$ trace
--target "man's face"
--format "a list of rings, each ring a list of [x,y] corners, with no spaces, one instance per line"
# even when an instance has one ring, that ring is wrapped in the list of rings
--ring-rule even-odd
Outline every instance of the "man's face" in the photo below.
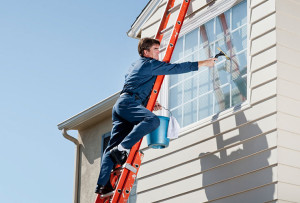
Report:
[[[154,59],[159,60],[159,46],[158,44],[154,44],[149,50],[148,52],[148,50],[144,50],[144,56],[149,58],[153,58]]]

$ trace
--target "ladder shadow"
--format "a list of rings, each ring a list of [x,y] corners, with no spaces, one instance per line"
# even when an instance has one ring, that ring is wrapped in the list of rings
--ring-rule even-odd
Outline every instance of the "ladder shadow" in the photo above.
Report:
[[[201,171],[204,171],[202,179],[202,186],[204,189],[208,201],[215,200],[214,202],[230,203],[235,202],[257,202],[273,200],[275,189],[273,182],[273,169],[268,160],[271,154],[271,150],[268,150],[268,143],[267,138],[268,134],[264,134],[260,128],[256,123],[247,124],[235,130],[226,134],[221,134],[220,125],[220,121],[213,122],[213,131],[216,136],[216,142],[218,151],[215,153],[200,153],[200,161]],[[235,115],[236,126],[246,123],[247,119],[244,112],[240,112]],[[217,199],[240,192],[242,193],[230,197],[218,200]],[[259,188],[257,187],[261,186],[266,184],[271,184],[265,187]],[[242,192],[248,190],[247,192]]]

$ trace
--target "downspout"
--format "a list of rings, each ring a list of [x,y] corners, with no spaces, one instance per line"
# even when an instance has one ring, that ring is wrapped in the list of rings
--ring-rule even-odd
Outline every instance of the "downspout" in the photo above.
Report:
[[[75,182],[74,187],[74,195],[73,200],[74,203],[78,203],[78,189],[79,173],[79,157],[80,153],[79,152],[79,141],[75,138],[67,134],[67,129],[63,128],[62,131],[63,136],[67,139],[74,143],[76,146],[76,151],[75,164],[74,181]]]

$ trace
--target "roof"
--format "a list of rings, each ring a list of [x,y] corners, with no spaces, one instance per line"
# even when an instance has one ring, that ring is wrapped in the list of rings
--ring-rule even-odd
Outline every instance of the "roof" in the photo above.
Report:
[[[58,124],[58,129],[60,130],[64,129],[71,130],[78,130],[83,129],[94,124],[109,116],[111,116],[111,110],[112,108],[119,96],[120,92],[118,92],[114,94],[98,103],[87,109],[68,119]]]

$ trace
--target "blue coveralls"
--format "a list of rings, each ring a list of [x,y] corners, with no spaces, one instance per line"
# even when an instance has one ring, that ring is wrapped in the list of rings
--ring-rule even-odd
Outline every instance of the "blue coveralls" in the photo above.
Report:
[[[110,157],[110,150],[120,144],[126,149],[131,149],[134,144],[138,142],[141,138],[154,130],[159,126],[160,122],[157,116],[149,110],[145,108],[146,105],[157,75],[167,75],[184,73],[198,70],[198,62],[187,62],[176,64],[165,63],[151,58],[141,57],[134,63],[133,63],[125,77],[125,83],[123,91],[130,94],[121,94],[114,106],[113,105],[112,114],[113,127],[111,133],[111,137],[102,159],[101,168],[97,184],[102,186],[107,184],[109,180],[111,171],[114,165],[114,164]]]

